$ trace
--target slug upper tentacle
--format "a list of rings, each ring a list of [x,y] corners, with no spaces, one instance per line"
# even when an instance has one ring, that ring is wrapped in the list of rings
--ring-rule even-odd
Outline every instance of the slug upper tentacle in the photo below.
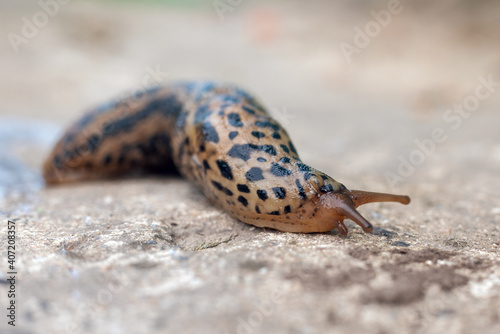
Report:
[[[405,196],[350,190],[327,175],[303,163],[285,129],[265,111],[255,98],[243,90],[231,85],[220,85],[209,82],[181,82],[162,87],[155,87],[136,95],[104,105],[88,113],[67,131],[59,141],[44,164],[44,177],[48,184],[113,176],[136,170],[151,170],[168,173],[176,171],[196,184],[209,200],[238,220],[257,226],[292,232],[325,232],[337,227],[342,235],[348,233],[343,219],[352,219],[366,232],[372,232],[373,226],[355,210],[365,203],[393,201],[408,205],[410,198]]]

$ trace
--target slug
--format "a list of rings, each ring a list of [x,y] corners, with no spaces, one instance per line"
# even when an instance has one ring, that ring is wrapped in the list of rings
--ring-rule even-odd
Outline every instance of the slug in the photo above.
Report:
[[[366,203],[391,201],[407,204],[411,201],[408,196],[350,190],[326,174],[308,165],[301,160],[286,130],[272,118],[252,95],[233,85],[208,82],[176,82],[166,86],[154,87],[103,105],[89,112],[68,129],[53,149],[43,166],[43,175],[48,185],[72,181],[110,177],[133,171],[177,172],[194,183],[210,201],[238,220],[259,227],[266,227],[282,231],[308,233],[330,231],[336,227],[343,236],[348,233],[343,219],[351,219],[369,234],[374,228],[355,208]]]

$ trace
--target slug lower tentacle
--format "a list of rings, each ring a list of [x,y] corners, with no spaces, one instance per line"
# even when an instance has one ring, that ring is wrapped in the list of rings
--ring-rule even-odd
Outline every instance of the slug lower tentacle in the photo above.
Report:
[[[44,164],[43,173],[47,184],[115,176],[134,171],[178,172],[198,186],[209,200],[238,220],[257,226],[292,232],[324,232],[336,228],[344,235],[348,232],[343,219],[352,219],[366,232],[371,232],[373,227],[355,208],[366,203],[391,201],[408,204],[411,200],[406,196],[350,190],[327,175],[302,162],[285,129],[269,115],[256,99],[243,90],[231,85],[220,85],[209,82],[179,82],[163,87],[155,87],[126,98],[102,106],[86,114],[63,135]]]

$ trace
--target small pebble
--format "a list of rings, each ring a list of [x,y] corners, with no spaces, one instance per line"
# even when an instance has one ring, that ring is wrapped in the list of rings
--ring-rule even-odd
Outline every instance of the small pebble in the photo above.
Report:
[[[394,246],[404,247],[408,247],[411,245],[405,242],[399,241],[398,241],[391,244]]]
[[[389,231],[381,228],[379,227],[374,227],[372,234],[375,235],[384,236],[388,238],[391,238],[398,235],[396,232]]]

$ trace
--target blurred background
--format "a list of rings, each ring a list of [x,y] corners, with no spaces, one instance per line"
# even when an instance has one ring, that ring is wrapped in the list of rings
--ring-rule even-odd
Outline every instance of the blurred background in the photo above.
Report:
[[[378,224],[387,221],[413,233],[432,237],[421,244],[459,239],[492,254],[498,253],[500,210],[500,130],[500,42],[500,2],[491,0],[393,1],[198,0],[102,1],[65,0],[0,0],[0,159],[0,213],[3,217],[30,216],[42,206],[44,199],[67,194],[46,192],[39,171],[44,158],[62,131],[86,110],[109,99],[125,95],[148,86],[172,81],[205,79],[235,83],[253,92],[289,132],[303,160],[353,188],[410,194],[415,202],[408,208],[385,209]],[[91,200],[96,189],[86,188],[79,201]],[[49,220],[64,222],[55,210]],[[366,210],[370,218],[377,219],[381,214]],[[394,224],[391,212],[402,221]],[[360,321],[360,329],[372,323]],[[183,198],[190,206],[191,194]],[[479,222],[484,234],[477,235]]]
[[[443,114],[473,92],[480,76],[496,78],[500,74],[499,45],[496,39],[500,31],[498,4],[493,1],[397,1],[391,9],[391,1],[313,1],[203,1],[199,0],[129,1],[34,1],[0,0],[1,27],[4,37],[0,45],[0,115],[1,119],[0,140],[4,146],[13,141],[9,151],[21,149],[18,139],[29,138],[43,147],[32,154],[15,154],[37,170],[45,150],[63,128],[89,108],[110,98],[152,85],[179,79],[207,79],[237,83],[254,93],[289,130],[306,160],[310,158],[307,149],[318,145],[326,156],[350,162],[353,153],[358,165],[367,163],[379,173],[398,163],[397,154],[409,155],[415,138],[430,136],[431,130],[437,126],[443,127]],[[500,147],[487,135],[496,133],[496,123],[489,120],[500,94],[493,94],[482,102],[458,131],[447,129],[448,137],[459,143],[459,152],[445,152],[446,143],[438,148],[441,154],[462,154],[468,164],[500,163]],[[3,157],[0,170],[3,188],[8,183],[5,169],[12,169],[12,158]],[[425,166],[442,176],[448,171],[436,171],[428,160]],[[373,150],[374,141],[380,146]],[[389,164],[380,163],[384,158]]]

